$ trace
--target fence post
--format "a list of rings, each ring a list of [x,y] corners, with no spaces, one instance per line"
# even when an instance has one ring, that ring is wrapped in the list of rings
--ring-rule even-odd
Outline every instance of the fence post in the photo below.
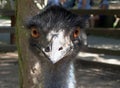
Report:
[[[10,36],[10,43],[13,44],[15,43],[15,33],[11,33]],[[16,20],[15,15],[14,15],[12,16],[11,17],[11,27],[14,27],[15,26]]]

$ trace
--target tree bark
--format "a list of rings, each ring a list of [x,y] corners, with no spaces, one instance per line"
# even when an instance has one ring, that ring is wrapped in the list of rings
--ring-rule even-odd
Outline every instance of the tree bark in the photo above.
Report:
[[[17,11],[16,15],[17,19],[16,28],[16,37],[18,50],[19,56],[19,68],[20,66],[19,71],[20,87],[21,88],[37,88],[35,87],[34,86],[33,81],[30,73],[30,69],[33,67],[34,61],[33,59],[34,57],[30,51],[28,46],[29,44],[28,45],[28,40],[29,34],[28,36],[29,30],[28,32],[24,26],[24,22],[25,24],[26,20],[38,13],[41,11],[39,10],[34,2],[34,0],[17,0],[16,3],[17,3],[16,8],[16,13]]]

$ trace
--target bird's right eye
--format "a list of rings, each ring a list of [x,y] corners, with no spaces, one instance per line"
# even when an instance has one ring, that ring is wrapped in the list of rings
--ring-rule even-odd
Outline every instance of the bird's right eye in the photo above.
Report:
[[[75,31],[74,29],[73,36],[75,38],[77,38],[80,34],[80,28],[78,26],[78,29],[77,27]]]
[[[31,28],[31,35],[33,38],[37,38],[41,36],[40,35],[39,31],[35,28]]]

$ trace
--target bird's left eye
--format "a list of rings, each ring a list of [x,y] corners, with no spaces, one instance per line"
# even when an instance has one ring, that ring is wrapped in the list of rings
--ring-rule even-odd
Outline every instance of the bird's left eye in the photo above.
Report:
[[[31,36],[34,38],[38,38],[40,35],[37,29],[36,28],[32,28],[31,31]]]
[[[80,28],[76,28],[73,33],[73,37],[76,38],[80,35]]]

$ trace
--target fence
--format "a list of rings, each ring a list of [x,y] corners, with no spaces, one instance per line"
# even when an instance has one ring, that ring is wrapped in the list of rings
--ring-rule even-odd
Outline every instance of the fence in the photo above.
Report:
[[[10,33],[11,35],[11,44],[9,45],[0,45],[0,52],[5,52],[18,50],[16,49],[16,45],[13,43],[15,42],[14,39],[15,27],[14,29],[15,23],[15,12],[12,10],[0,10],[0,15],[8,16],[11,17],[11,27],[0,27],[1,31],[0,29],[0,33]],[[114,37],[120,39],[120,28],[88,28],[87,30],[86,28],[86,33],[92,35],[98,35],[103,36]],[[120,17],[120,10],[70,10],[74,13],[76,13],[80,15],[87,14],[99,14],[103,13],[101,14],[111,15],[115,15],[115,14]],[[120,56],[120,50],[112,50],[100,48],[87,47],[85,51],[85,52],[98,53],[111,55],[115,55]]]
[[[10,45],[0,45],[0,52],[3,52],[12,51],[16,50],[16,46],[14,45],[15,43],[15,34],[14,36],[15,32],[15,27],[14,29],[15,25],[15,11],[13,10],[6,10],[0,9],[0,15],[8,17],[10,17],[11,21],[11,27],[8,27],[4,26],[0,27],[0,33],[10,33]]]

